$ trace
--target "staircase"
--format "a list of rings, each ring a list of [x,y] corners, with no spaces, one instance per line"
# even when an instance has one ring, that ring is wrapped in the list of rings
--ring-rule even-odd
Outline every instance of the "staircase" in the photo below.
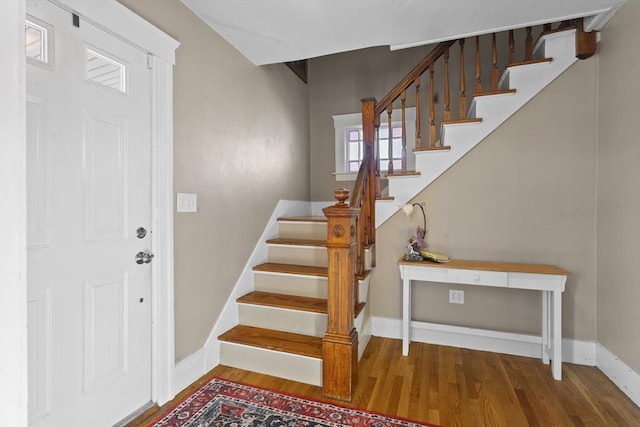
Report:
[[[325,217],[278,218],[279,238],[267,240],[268,262],[253,267],[254,291],[237,299],[239,324],[220,336],[220,364],[315,385],[322,386],[322,340],[327,329],[327,252],[326,247],[327,221]],[[358,359],[361,357],[371,334],[367,306],[369,276],[359,281],[359,300],[355,310],[355,326],[359,336]]]
[[[378,104],[375,99],[363,99],[363,159],[353,193],[341,189],[336,192],[337,204],[324,210],[326,217],[279,218],[279,237],[267,241],[268,261],[253,268],[253,291],[236,299],[240,323],[220,336],[220,364],[320,386],[327,397],[350,400],[357,376],[357,361],[362,355],[371,335],[371,326],[367,303],[369,291],[369,272],[375,265],[375,229],[461,158],[576,61],[595,53],[595,34],[583,33],[581,19],[570,23],[563,23],[556,31],[547,25],[534,47],[528,28],[524,61],[516,63],[513,47],[513,31],[509,32],[509,60],[502,76],[498,76],[495,34],[491,50],[492,64],[490,89],[484,91],[480,78],[479,42],[476,36],[475,92],[468,107],[466,103],[463,41],[442,42],[419,64]],[[408,171],[403,140],[403,169],[386,174],[388,194],[381,194],[378,130],[385,115],[391,124],[391,109],[401,108],[404,116],[408,90],[415,85],[416,101],[416,171]],[[448,71],[449,49],[456,43],[460,43],[460,117],[455,121],[450,118]],[[445,61],[444,115],[437,130],[435,123],[435,94],[433,86],[434,63],[441,58]],[[420,113],[420,78],[427,70],[430,75],[428,113],[428,146],[421,146]],[[392,105],[399,100],[402,106]]]
[[[579,28],[567,28],[560,31],[550,31],[541,35],[534,48],[531,59],[508,64],[495,88],[474,94],[465,117],[458,120],[442,121],[439,131],[440,138],[431,147],[414,150],[416,171],[401,171],[387,175],[389,193],[380,195],[376,201],[376,229],[398,211],[398,207],[408,202],[473,148],[573,64],[577,59],[576,48]]]

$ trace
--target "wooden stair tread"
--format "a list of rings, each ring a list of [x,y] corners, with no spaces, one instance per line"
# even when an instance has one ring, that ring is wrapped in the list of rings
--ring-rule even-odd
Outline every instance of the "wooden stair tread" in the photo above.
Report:
[[[551,58],[540,58],[542,59],[537,59],[527,60],[510,63],[506,65],[507,68],[511,67],[515,67],[525,65],[535,64],[542,63],[548,63],[553,61],[553,59]]]
[[[282,217],[278,218],[278,221],[303,222],[312,222],[325,223],[327,222],[327,218],[323,216],[300,216],[298,217]]]
[[[388,177],[393,177],[412,176],[417,176],[421,175],[421,173],[417,171],[402,171],[404,172],[400,172],[386,173],[385,176]]]
[[[309,246],[326,247],[326,240],[305,239],[293,238],[273,238],[275,239],[270,239],[265,242],[268,244],[290,245],[297,246]]]
[[[379,196],[375,198],[377,199],[376,200],[390,201],[395,200],[395,197],[393,196]]]
[[[304,311],[327,314],[327,299],[291,295],[274,293],[257,291],[253,291],[237,299],[238,303],[250,304]]]
[[[322,355],[322,338],[318,337],[272,330],[241,325],[238,325],[218,337],[222,341],[262,348],[321,359]]]
[[[327,267],[323,267],[299,265],[290,264],[272,263],[264,263],[253,267],[253,271],[270,272],[276,273],[295,274],[313,276],[326,277],[328,276]]]
[[[437,147],[422,147],[414,148],[414,152],[419,152],[436,151],[449,150],[452,148],[449,146],[439,146]]]
[[[516,92],[516,89],[501,89],[499,90],[492,91],[477,93],[473,94],[473,97],[478,97],[495,95],[506,94],[511,94]]]
[[[446,121],[442,121],[441,124],[444,125],[455,124],[476,123],[482,122],[484,120],[481,118],[466,118],[464,119],[459,119]]]

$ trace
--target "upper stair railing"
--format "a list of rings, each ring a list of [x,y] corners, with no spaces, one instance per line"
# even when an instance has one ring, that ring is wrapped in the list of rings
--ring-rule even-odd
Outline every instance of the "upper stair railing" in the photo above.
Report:
[[[337,204],[324,209],[328,222],[327,242],[328,256],[328,321],[327,332],[323,340],[323,395],[350,402],[357,378],[358,335],[354,327],[354,314],[358,300],[358,279],[366,278],[365,263],[366,248],[371,251],[371,265],[375,267],[375,200],[381,197],[381,143],[386,143],[386,175],[408,174],[406,110],[411,103],[415,108],[415,151],[448,149],[437,140],[439,124],[450,122],[481,121],[481,118],[467,117],[467,80],[474,79],[474,96],[499,92],[499,76],[498,39],[506,40],[506,53],[503,60],[505,67],[518,64],[516,58],[519,53],[525,63],[547,60],[534,58],[532,28],[528,27],[521,33],[524,43],[520,52],[516,49],[514,29],[499,35],[475,36],[475,66],[471,77],[465,69],[465,39],[441,42],[379,102],[372,98],[362,99],[363,143],[363,158],[353,191],[342,189],[336,191]],[[584,33],[582,19],[561,22],[554,30],[551,24],[543,25],[541,34],[572,28],[576,29],[576,57],[583,59],[595,54],[595,33]],[[394,108],[401,109],[401,147],[394,146],[393,123],[392,116]],[[437,111],[436,70],[442,70],[443,106]],[[459,95],[454,100],[457,119],[452,119],[451,74],[456,74]],[[384,118],[388,128],[386,141],[380,142],[380,126]],[[459,45],[456,67],[450,64],[451,47]],[[422,116],[428,117],[426,144],[423,144]],[[490,77],[483,82],[482,68],[488,64],[490,68]],[[428,90],[421,91],[423,75],[428,72]],[[486,53],[481,47],[488,37],[490,47]],[[407,91],[414,87],[412,102],[408,100]],[[423,97],[428,101],[426,111],[422,111]]]

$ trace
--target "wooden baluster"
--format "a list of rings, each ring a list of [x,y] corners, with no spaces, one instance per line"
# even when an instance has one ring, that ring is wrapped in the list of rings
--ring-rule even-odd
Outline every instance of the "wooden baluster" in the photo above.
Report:
[[[368,206],[368,213],[366,217],[364,226],[368,237],[366,242],[370,248],[374,248],[375,238],[375,206],[376,198],[381,197],[381,189],[379,164],[376,158],[375,147],[377,147],[377,142],[376,145],[370,147],[371,152],[369,164],[369,170],[364,197],[363,203]],[[374,116],[375,106],[376,102],[375,98],[363,101],[363,106],[362,110],[363,120],[373,121],[373,129],[374,135],[369,136],[370,129],[364,130],[363,137],[365,140],[369,138],[379,141],[380,116]],[[375,250],[371,250],[371,259],[372,265],[375,265]],[[364,272],[364,263],[362,269]]]
[[[529,61],[533,59],[533,41],[531,33],[532,29],[531,27],[526,27],[525,49],[525,61]]]
[[[376,102],[375,98],[365,98],[361,100],[362,105],[363,141],[363,153],[370,149],[372,155],[370,158],[369,178],[374,185],[375,195],[374,199],[380,196],[380,187],[379,183],[380,179],[379,174],[379,157],[378,153],[379,151],[378,144],[379,146],[378,136],[376,130],[379,125],[379,117],[377,124],[374,115],[375,104]]]
[[[480,40],[479,36],[476,36],[476,49],[475,56],[476,60],[475,69],[475,93],[482,93],[481,71],[480,52]]]
[[[393,147],[392,124],[392,107],[390,104],[387,108],[388,130],[388,136],[387,140],[388,146],[388,160],[387,173],[391,175],[394,171],[393,160],[393,152],[392,154]]]
[[[435,113],[435,102],[434,79],[434,66],[432,62],[428,69],[429,71],[429,91],[430,97],[429,130],[429,148],[435,148],[436,142]]]
[[[322,342],[323,371],[322,394],[327,397],[350,402],[357,380],[358,334],[353,323],[354,306],[353,297],[353,289],[356,285],[354,270],[356,243],[355,235],[356,219],[359,213],[359,209],[351,207],[345,203],[349,196],[349,190],[341,189],[334,194],[339,203],[323,209],[327,219],[328,288],[327,309],[327,329]]]
[[[374,177],[375,197],[378,198],[381,196],[381,187],[380,166],[379,143],[380,116],[377,116],[374,120],[375,144],[375,148],[373,161]]]
[[[498,88],[498,83],[499,75],[497,61],[496,33],[492,33],[491,52],[492,69],[491,78],[491,87],[492,91],[496,91]]]
[[[513,30],[509,30],[509,47],[508,64],[511,64],[515,62],[515,49],[514,32]]]
[[[407,91],[403,90],[400,96],[401,105],[402,113],[402,141],[401,164],[401,168],[402,172],[407,172],[407,165],[406,142],[406,106],[405,108],[406,100],[406,92]]]
[[[416,116],[415,121],[416,127],[416,131],[415,148],[418,149],[422,147],[421,138],[421,125],[420,94],[420,75],[414,80],[414,84],[416,93],[416,103],[415,112]]]
[[[444,53],[444,79],[445,79],[444,83],[445,87],[444,94],[444,121],[451,121],[450,102],[450,98],[449,75],[449,48],[447,48]]]
[[[459,103],[460,119],[464,119],[466,116],[466,97],[465,72],[464,49],[465,39],[460,39],[459,43],[460,45],[460,67],[459,65],[460,73],[460,101]]]

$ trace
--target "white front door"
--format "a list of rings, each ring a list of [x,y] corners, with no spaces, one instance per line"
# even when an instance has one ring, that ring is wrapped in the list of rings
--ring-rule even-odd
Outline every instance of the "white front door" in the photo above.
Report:
[[[28,281],[29,412],[31,425],[38,426],[91,427],[109,426],[151,401],[151,269],[150,258],[143,253],[151,247],[151,83],[146,54],[47,1],[27,1],[27,57]]]

